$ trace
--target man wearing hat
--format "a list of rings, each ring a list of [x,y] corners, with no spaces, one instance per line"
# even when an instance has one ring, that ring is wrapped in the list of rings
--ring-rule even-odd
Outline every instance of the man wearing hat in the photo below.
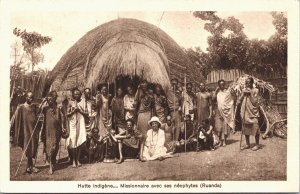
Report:
[[[161,129],[160,128],[162,124],[159,119],[159,118],[154,116],[151,119],[148,123],[150,127],[150,128],[147,132],[146,140],[145,140],[143,152],[143,159],[146,160],[157,160],[155,159],[163,160],[164,158],[167,154],[167,148],[164,146],[165,142],[165,132]]]

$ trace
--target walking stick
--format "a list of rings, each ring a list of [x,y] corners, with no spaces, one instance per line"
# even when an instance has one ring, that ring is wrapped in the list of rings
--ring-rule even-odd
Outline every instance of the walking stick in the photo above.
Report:
[[[175,117],[175,87],[173,89],[173,116]],[[175,134],[177,131],[175,118],[174,118],[173,117],[174,123],[174,130],[173,137],[173,141],[175,141]]]
[[[78,130],[78,125],[77,127],[78,123],[78,115],[76,114],[78,114],[76,111],[75,115],[76,119],[76,123],[75,138],[76,136],[75,143],[75,147],[76,145],[75,150],[75,158],[73,158],[73,162],[75,160],[76,163],[77,159],[77,147],[78,133],[77,134]],[[78,106],[77,100],[76,99],[75,101],[76,109]]]
[[[186,151],[187,144],[186,141],[186,121],[184,121],[184,125],[185,135],[185,153]]]
[[[33,166],[35,166],[36,162],[37,162],[37,158],[39,147],[39,142],[38,140],[37,151],[34,162]],[[46,118],[43,118],[42,123],[41,129],[43,130],[44,124],[44,119]],[[38,121],[36,122],[40,122],[40,121],[38,117]],[[39,117],[41,116],[37,116]],[[44,146],[45,148],[45,145]],[[44,149],[44,148],[43,147],[43,149]]]
[[[37,125],[39,121],[38,120],[35,124],[33,131],[25,148],[22,154],[21,159],[18,165],[18,167],[15,173],[15,177],[16,177],[22,162],[24,158],[25,154],[32,139],[34,134],[37,127]],[[40,108],[41,106],[41,110],[39,114],[41,114],[44,108],[44,106],[43,108],[41,103]]]
[[[61,140],[59,143],[59,151],[58,160],[60,160],[61,147]]]
[[[107,155],[108,157],[108,152],[107,154],[108,150],[108,139],[106,139],[106,144],[105,142],[106,146],[105,155],[104,162],[107,162],[108,160]],[[107,107],[106,114],[106,122],[108,123],[108,115],[109,109],[108,104],[109,104],[107,100],[107,106],[106,109]],[[109,81],[108,83],[108,94],[107,99],[108,101],[109,99]],[[108,125],[105,127],[107,128]]]
[[[242,120],[242,128],[241,132],[240,145],[240,151],[241,149],[242,144],[241,146],[242,143],[242,139],[244,132],[244,123],[246,108],[247,98],[249,97],[245,96],[245,108]]]
[[[186,112],[185,114],[186,109],[185,111],[185,105],[183,105],[183,109],[184,119],[184,127],[185,139],[184,143],[185,141],[185,153],[186,151],[186,145],[187,147],[186,143],[187,145],[186,140],[186,127],[187,129],[186,122],[186,117],[185,119],[186,115],[185,117]],[[186,94],[187,96],[186,91],[187,93],[186,86],[186,75],[185,73],[184,83],[185,81],[184,85],[185,83],[184,92],[184,98],[183,96],[185,102],[186,98]]]

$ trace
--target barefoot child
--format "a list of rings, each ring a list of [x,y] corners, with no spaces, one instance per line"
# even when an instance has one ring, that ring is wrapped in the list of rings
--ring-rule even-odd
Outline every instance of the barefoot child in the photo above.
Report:
[[[204,121],[203,119],[199,127],[199,139],[198,137],[199,146],[198,150],[203,151],[201,150],[208,149],[213,151],[214,147],[213,130],[212,132],[213,128],[210,124],[209,121],[209,119],[205,119]]]
[[[65,130],[65,122],[63,114],[61,108],[57,107],[56,98],[56,92],[50,92],[47,98],[47,100],[48,106],[45,107],[43,112],[45,120],[44,125],[43,132],[45,135],[45,145],[46,157],[49,163],[49,174],[53,174],[54,169],[54,165],[56,162],[56,158],[59,148],[59,143],[61,139],[62,131]]]

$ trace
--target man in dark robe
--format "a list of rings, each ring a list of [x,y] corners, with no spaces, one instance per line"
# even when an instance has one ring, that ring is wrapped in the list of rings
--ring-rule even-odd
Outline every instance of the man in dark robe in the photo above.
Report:
[[[111,105],[113,118],[114,128],[118,130],[120,129],[124,129],[125,125],[125,117],[124,104],[123,95],[123,91],[120,87],[119,89],[118,87],[116,96],[112,99]]]
[[[119,133],[114,136],[113,135],[114,140],[118,142],[118,148],[120,157],[117,163],[118,164],[122,163],[124,159],[123,160],[123,155],[124,153],[130,156],[136,157],[140,153],[142,153],[142,146],[141,146],[143,138],[142,134],[137,130],[133,120],[132,119],[128,119],[126,122],[126,124],[125,128],[119,131]]]
[[[161,85],[156,85],[155,89],[154,102],[154,111],[155,115],[159,118],[162,123],[166,123],[166,117],[168,114],[169,109],[167,99],[163,92]]]
[[[56,162],[56,158],[59,148],[59,143],[61,139],[62,130],[66,130],[65,123],[65,118],[62,111],[60,107],[58,107],[56,101],[57,95],[55,91],[51,91],[53,92],[50,92],[47,98],[47,103],[48,105],[43,109],[44,119],[44,126],[42,134],[43,132],[45,138],[44,141],[46,154],[49,164],[49,174],[53,174],[54,166],[53,166]]]
[[[182,100],[182,93],[179,88],[178,84],[178,80],[177,78],[173,78],[172,80],[171,78],[172,88],[168,90],[167,90],[166,94],[169,107],[169,110],[170,114],[174,121],[175,129],[175,140],[177,141],[179,137],[180,131],[181,115],[182,111],[181,110],[183,98]]]
[[[29,173],[36,172],[40,171],[34,167],[33,162],[33,158],[35,158],[37,151],[39,134],[39,130],[37,128],[37,117],[38,109],[36,105],[32,103],[34,98],[33,92],[28,92],[26,95],[26,102],[18,106],[11,120],[11,129],[14,134],[13,140],[13,144],[22,148],[26,154],[27,160],[27,165],[26,172]]]

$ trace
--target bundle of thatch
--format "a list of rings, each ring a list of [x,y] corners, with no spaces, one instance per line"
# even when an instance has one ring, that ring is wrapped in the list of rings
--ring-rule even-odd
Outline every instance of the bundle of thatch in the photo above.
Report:
[[[255,77],[251,76],[247,74],[243,74],[234,82],[230,85],[230,88],[233,88],[239,97],[241,95],[242,91],[245,87],[245,83],[247,79],[247,78],[252,77],[254,81],[254,87],[258,88],[260,92],[262,97],[268,96],[269,98],[275,90],[273,86],[269,83]]]
[[[269,100],[273,92],[275,92],[275,88],[269,83],[252,76],[251,76],[254,80],[254,87],[258,88],[260,92],[260,112],[259,125],[264,128],[264,131],[263,138],[266,138],[275,135],[283,138],[287,136],[287,120],[282,118],[282,117],[278,111],[277,107],[270,104]],[[245,82],[249,75],[245,74],[244,74],[229,86],[234,90],[239,98],[240,94],[241,96],[242,91],[245,87]],[[237,106],[236,121],[237,129],[241,129],[241,123],[239,115],[240,108],[241,107]]]
[[[155,26],[135,19],[118,19],[99,26],[90,31],[77,42],[64,54],[51,73],[50,78],[53,83],[52,88],[58,90],[67,90],[75,86],[82,86],[89,87],[97,85],[99,83],[110,82],[114,82],[118,75],[136,76],[154,83],[159,83],[165,88],[170,85],[169,78],[174,76],[179,77],[179,74],[184,74],[189,67],[191,63],[188,57],[174,40],[161,30]]]

